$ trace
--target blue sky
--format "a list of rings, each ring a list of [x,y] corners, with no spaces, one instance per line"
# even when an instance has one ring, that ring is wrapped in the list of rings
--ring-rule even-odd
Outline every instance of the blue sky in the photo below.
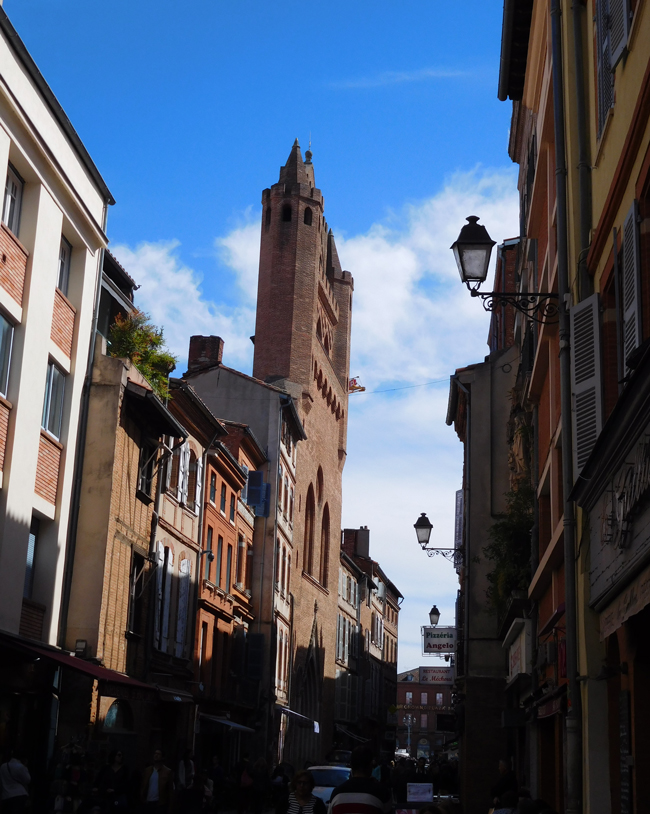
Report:
[[[453,495],[461,479],[461,446],[445,423],[447,383],[410,387],[447,378],[454,368],[481,360],[486,353],[487,317],[461,287],[449,247],[468,214],[479,214],[496,241],[517,235],[516,171],[506,153],[511,106],[496,100],[502,4],[477,0],[448,3],[420,0],[315,3],[203,0],[115,0],[105,3],[71,0],[5,0],[3,6],[93,157],[118,202],[109,213],[108,232],[115,252],[142,286],[138,301],[166,331],[170,347],[183,360],[191,332],[217,333],[226,337],[226,363],[249,371],[251,359],[261,190],[275,182],[296,135],[305,151],[311,134],[317,185],[324,191],[327,219],[335,233],[342,262],[355,276],[351,374],[360,375],[368,393],[350,397],[348,459],[345,472],[344,525],[371,527],[371,550],[406,596],[400,623],[400,670],[418,666],[418,630],[434,600],[444,613],[440,623],[451,623],[456,586],[454,570],[437,560],[427,561],[417,547],[412,525],[421,510],[428,513],[441,546],[450,544],[453,532]]]

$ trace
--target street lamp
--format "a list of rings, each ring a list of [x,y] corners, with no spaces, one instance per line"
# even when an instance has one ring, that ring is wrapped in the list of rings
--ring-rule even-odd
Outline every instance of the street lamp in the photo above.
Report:
[[[429,617],[431,625],[435,627],[438,623],[440,618],[440,612],[435,604],[434,604],[429,613]]]
[[[424,552],[430,557],[439,554],[449,561],[458,564],[462,563],[462,550],[454,548],[442,548],[429,546],[429,542],[431,533],[433,527],[425,513],[422,513],[414,525],[416,532],[418,542]]]
[[[558,314],[558,294],[554,292],[508,292],[504,291],[480,292],[479,288],[486,279],[492,249],[495,243],[490,237],[485,227],[478,223],[479,217],[469,216],[458,237],[451,247],[457,263],[461,280],[467,287],[472,297],[480,297],[483,301],[483,306],[486,311],[491,312],[500,307],[510,305],[531,319],[540,322],[555,320]]]

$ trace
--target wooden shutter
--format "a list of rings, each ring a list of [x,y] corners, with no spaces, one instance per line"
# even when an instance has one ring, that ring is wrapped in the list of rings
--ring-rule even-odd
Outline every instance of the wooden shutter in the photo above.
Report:
[[[613,81],[608,20],[609,12],[609,0],[596,0],[596,37],[597,59],[598,107],[598,137],[601,134],[609,111],[613,104]]]
[[[164,548],[161,542],[158,542],[156,552],[156,572],[155,576],[156,582],[156,601],[154,611],[154,645],[159,648],[160,632],[160,621],[162,602],[163,579],[164,559]]]
[[[182,659],[184,650],[187,622],[191,567],[189,559],[185,558],[180,562],[180,573],[178,597],[178,606],[176,632],[176,656]]]
[[[248,505],[255,507],[263,503],[263,487],[264,489],[263,475],[263,471],[253,471],[249,473],[248,482],[248,490],[247,501]]]
[[[627,45],[629,35],[630,19],[630,5],[629,0],[609,0],[609,12],[608,16],[609,28],[609,46],[611,57],[612,70],[622,56]]]
[[[571,344],[574,452],[574,478],[579,473],[588,458],[602,428],[602,399],[599,309],[599,297],[597,293],[587,298],[571,309]]]
[[[642,338],[640,283],[640,259],[637,203],[635,200],[624,221],[623,234],[622,280],[623,306],[623,354],[625,363],[632,352],[641,344]],[[625,369],[627,374],[627,363]]]
[[[167,561],[162,598],[161,641],[161,650],[167,653],[169,642],[169,626],[171,603],[171,589],[173,578],[173,552],[169,547],[167,550]]]
[[[203,470],[203,459],[200,455],[196,460],[196,471],[195,486],[194,505],[194,509],[197,513],[201,511],[202,503]]]
[[[180,450],[179,467],[179,501],[186,504],[188,496],[189,471],[190,459],[190,450],[189,443],[186,441],[182,446]]]
[[[165,455],[164,474],[164,487],[163,491],[168,492],[170,489],[171,479],[173,464],[173,455],[163,450],[163,454]],[[169,447],[173,447],[173,439],[170,437],[166,437],[166,442]]]

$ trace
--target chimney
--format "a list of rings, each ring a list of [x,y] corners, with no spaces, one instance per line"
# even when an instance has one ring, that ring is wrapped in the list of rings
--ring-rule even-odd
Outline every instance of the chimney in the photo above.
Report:
[[[365,558],[369,559],[369,530],[367,526],[363,526],[358,529],[343,529],[342,547],[344,552],[350,556],[356,555]]]
[[[224,341],[220,336],[207,336],[195,335],[190,338],[188,365],[188,373],[193,373],[221,364],[223,355]]]

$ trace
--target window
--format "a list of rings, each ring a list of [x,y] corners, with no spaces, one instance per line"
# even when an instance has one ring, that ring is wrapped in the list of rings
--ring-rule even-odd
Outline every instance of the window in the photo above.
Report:
[[[12,231],[14,235],[18,235],[22,197],[24,183],[20,177],[10,165],[8,169],[7,174],[2,219],[6,226]]]
[[[281,556],[281,545],[279,537],[276,541],[276,552],[275,575],[275,586],[278,590],[280,586],[280,578]]]
[[[157,649],[167,653],[169,640],[169,624],[171,605],[171,589],[173,581],[173,553],[170,548],[159,541],[157,545],[156,558],[156,572],[155,570],[157,600],[156,605],[156,614],[154,620],[154,642]]]
[[[209,499],[212,504],[215,504],[216,500],[216,474],[212,471],[210,478],[210,494]]]
[[[248,546],[247,549],[246,562],[245,585],[246,589],[250,589],[252,582],[253,553],[253,549],[252,546]]]
[[[292,218],[292,209],[290,204],[285,204],[282,208],[282,222],[291,222]]]
[[[103,729],[117,730],[124,732],[129,732],[133,731],[133,716],[132,711],[128,702],[122,699],[118,699],[112,703],[107,712],[103,724]]]
[[[291,524],[293,522],[294,504],[294,489],[293,486],[290,490],[289,509],[289,520]]]
[[[226,485],[222,484],[221,488],[220,499],[220,509],[225,515],[226,507]]]
[[[426,692],[421,692],[420,704],[424,705],[428,704],[428,693]]]
[[[428,714],[426,713],[421,713],[420,716],[420,729],[425,731],[428,727]]]
[[[243,585],[245,577],[245,566],[246,546],[246,542],[243,536],[239,534],[238,541],[236,575],[236,580],[243,589]]]
[[[444,705],[443,698],[443,693],[439,692],[437,693],[436,694],[436,707],[440,707]]]
[[[61,242],[59,256],[59,264],[57,284],[57,288],[67,297],[68,291],[70,267],[70,262],[72,247],[64,237],[62,237]]]
[[[65,386],[65,374],[51,361],[48,365],[42,423],[43,428],[58,440],[61,434],[64,392]]]
[[[194,451],[190,449],[187,482],[187,494],[186,503],[187,507],[195,512],[199,511],[201,504],[202,471],[203,461],[201,457],[197,457]]]
[[[286,594],[285,593],[286,569],[287,557],[286,547],[282,546],[282,560],[280,582],[280,586],[282,595]]]
[[[13,341],[14,329],[13,325],[0,313],[0,395],[6,397],[7,393],[11,354]]]
[[[31,600],[33,589],[36,550],[38,543],[39,530],[40,522],[38,518],[32,517],[28,540],[28,544],[24,584],[23,597]]]
[[[220,588],[222,585],[222,567],[223,545],[223,538],[220,534],[218,537],[216,564],[216,583]]]
[[[204,577],[206,580],[210,580],[210,570],[211,566],[210,557],[210,553],[212,552],[213,544],[213,528],[209,526],[207,528],[206,547],[205,562]]]
[[[230,521],[234,523],[235,519],[235,497],[234,493],[231,493],[230,500]]]
[[[147,497],[151,497],[156,459],[157,455],[157,444],[151,441],[144,441],[140,450],[140,455],[138,477],[138,491]]]
[[[246,476],[246,481],[243,486],[240,494],[241,500],[245,503],[247,502],[248,490],[248,478],[249,468],[245,465],[241,463],[241,467],[244,472]]]
[[[208,624],[204,621],[201,625],[199,648],[199,675],[202,682],[204,685],[206,683],[207,675],[207,654],[208,632]]]
[[[319,582],[326,588],[328,587],[329,569],[330,532],[330,521],[328,503],[324,507],[321,527],[320,553],[321,555]]]
[[[312,211],[310,207],[306,207],[304,214],[304,223],[309,226],[313,225],[312,224]]]
[[[283,484],[283,470],[282,466],[279,466],[278,475],[278,511],[281,512],[282,510]]]
[[[175,656],[181,659],[184,655],[188,613],[191,570],[190,560],[185,558],[180,563],[178,589],[176,636]]]
[[[269,227],[270,227],[272,211],[270,206],[267,206],[265,214],[265,227],[267,231]]]
[[[229,594],[232,586],[232,569],[233,547],[229,543],[228,547],[226,567],[226,589]]]
[[[284,518],[288,517],[289,488],[288,477],[285,476],[284,481],[283,509]]]
[[[310,484],[307,495],[305,515],[304,555],[303,556],[303,570],[309,574],[313,574],[313,554],[314,536],[315,514],[315,506],[313,486]]]
[[[405,695],[405,704],[408,705],[412,705],[413,701],[413,692],[411,691],[407,691]]]

